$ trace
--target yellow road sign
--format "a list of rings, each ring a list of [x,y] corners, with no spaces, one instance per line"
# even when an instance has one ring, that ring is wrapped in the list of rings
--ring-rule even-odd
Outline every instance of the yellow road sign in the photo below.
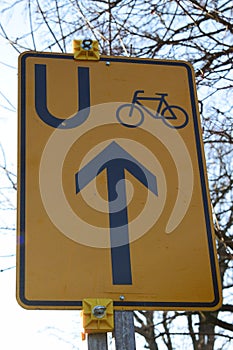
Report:
[[[100,61],[76,61],[72,55],[27,52],[19,57],[19,172],[17,278],[17,298],[20,304],[26,308],[63,309],[80,309],[84,298],[112,298],[115,309],[217,309],[221,304],[220,282],[215,247],[199,117],[193,71],[189,64],[181,61],[169,61],[101,56]]]

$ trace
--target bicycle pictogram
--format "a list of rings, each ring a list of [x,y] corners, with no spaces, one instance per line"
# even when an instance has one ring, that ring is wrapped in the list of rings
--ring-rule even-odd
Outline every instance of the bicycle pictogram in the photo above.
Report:
[[[144,90],[136,90],[133,95],[132,102],[124,104],[119,107],[116,112],[116,117],[119,122],[125,127],[134,128],[139,126],[143,123],[145,116],[144,117],[145,112],[153,118],[157,120],[161,120],[167,126],[171,128],[180,129],[185,127],[188,123],[188,115],[186,111],[181,107],[177,105],[170,105],[167,99],[168,93],[155,93],[156,97],[140,96],[138,94],[144,94]],[[158,103],[157,108],[153,111],[148,107],[143,104],[147,101],[157,101]]]

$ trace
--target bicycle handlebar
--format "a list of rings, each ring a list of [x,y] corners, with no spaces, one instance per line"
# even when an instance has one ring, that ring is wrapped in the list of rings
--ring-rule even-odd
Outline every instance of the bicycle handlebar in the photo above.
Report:
[[[135,103],[136,102],[138,98],[138,94],[140,93],[144,93],[144,90],[136,90],[134,93],[132,102]]]
[[[155,93],[155,95],[164,96],[168,96],[168,93]]]

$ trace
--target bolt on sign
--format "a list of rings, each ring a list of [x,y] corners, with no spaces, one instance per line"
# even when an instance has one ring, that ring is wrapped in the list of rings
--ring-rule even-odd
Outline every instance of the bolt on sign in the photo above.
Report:
[[[204,156],[193,69],[190,64],[182,61],[156,60],[103,56],[98,60],[75,60],[73,55],[27,52],[19,57],[19,120],[18,175],[19,181],[18,214],[17,285],[17,300],[25,308],[60,309],[80,309],[84,298],[111,298],[115,309],[188,310],[193,309],[213,310],[221,305],[220,281],[216,254]]]

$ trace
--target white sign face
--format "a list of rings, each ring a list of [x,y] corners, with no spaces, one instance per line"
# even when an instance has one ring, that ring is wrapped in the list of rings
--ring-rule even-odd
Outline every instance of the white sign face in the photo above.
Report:
[[[70,55],[27,52],[20,56],[19,121],[19,186],[18,209],[17,297],[20,304],[27,308],[62,309],[80,309],[84,298],[111,298],[115,309],[185,309],[211,310],[221,306],[220,281],[217,263],[200,125],[192,66],[184,62],[108,57],[103,57],[98,61],[77,61]]]

